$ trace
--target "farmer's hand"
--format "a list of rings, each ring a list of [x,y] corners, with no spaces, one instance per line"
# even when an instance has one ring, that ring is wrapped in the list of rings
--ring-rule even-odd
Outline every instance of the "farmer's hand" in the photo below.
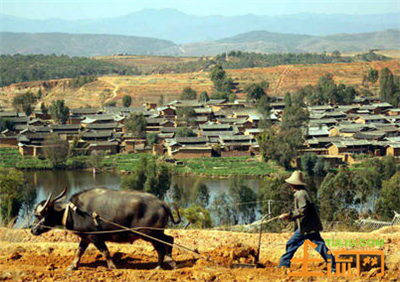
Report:
[[[288,213],[284,213],[280,215],[279,218],[280,219],[289,219],[290,218],[290,214]]]

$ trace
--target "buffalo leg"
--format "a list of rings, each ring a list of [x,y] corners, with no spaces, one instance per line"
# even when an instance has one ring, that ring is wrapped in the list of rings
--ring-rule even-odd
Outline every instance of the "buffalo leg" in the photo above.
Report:
[[[104,241],[97,241],[93,243],[96,247],[103,255],[106,259],[107,265],[109,269],[116,269],[116,267],[112,260],[110,253]]]
[[[169,245],[166,245],[165,247],[166,251],[166,255],[165,259],[166,261],[172,269],[175,269],[176,267],[176,263],[172,258],[172,253],[173,247]],[[173,245],[174,241],[174,238],[171,236],[165,235],[164,233],[164,241],[168,242],[169,244]]]
[[[171,268],[176,268],[176,264],[174,260],[173,262],[172,255],[172,246],[167,245],[160,242],[153,242],[153,245],[158,254],[158,268],[163,268],[164,260],[166,260],[166,261]],[[170,244],[173,244],[173,237],[163,234],[159,236],[156,236],[161,240]]]
[[[74,270],[78,269],[80,261],[82,256],[86,250],[89,244],[89,242],[85,240],[81,240],[77,251],[73,261],[68,270]]]
[[[165,246],[161,243],[157,242],[152,242],[153,245],[158,255],[158,264],[157,268],[162,268],[166,252]]]

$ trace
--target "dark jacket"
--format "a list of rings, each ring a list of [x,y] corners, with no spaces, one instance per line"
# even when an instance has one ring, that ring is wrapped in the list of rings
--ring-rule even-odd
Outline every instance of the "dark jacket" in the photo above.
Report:
[[[306,190],[300,189],[295,192],[294,197],[294,210],[290,214],[290,219],[295,222],[295,230],[299,229],[300,234],[306,234],[314,232],[322,231],[323,227],[320,219],[314,204],[311,200]]]

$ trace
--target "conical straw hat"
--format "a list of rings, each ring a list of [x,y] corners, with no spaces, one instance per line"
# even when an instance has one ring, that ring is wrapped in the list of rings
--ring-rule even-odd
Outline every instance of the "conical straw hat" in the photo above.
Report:
[[[303,186],[307,185],[303,180],[303,176],[302,172],[297,170],[298,171],[294,171],[291,176],[287,179],[285,181],[290,184],[295,185],[303,185]]]

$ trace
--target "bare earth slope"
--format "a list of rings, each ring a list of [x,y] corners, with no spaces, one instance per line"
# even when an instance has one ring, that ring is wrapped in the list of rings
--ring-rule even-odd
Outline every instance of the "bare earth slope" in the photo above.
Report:
[[[230,269],[229,265],[233,262],[252,262],[248,252],[257,246],[258,234],[205,230],[166,230],[175,237],[175,242],[200,251],[202,255],[211,257],[212,263],[202,259],[197,260],[195,255],[175,249],[173,255],[179,266],[176,270],[155,270],[157,257],[151,245],[142,241],[138,241],[131,245],[115,244],[108,244],[118,269],[111,271],[107,270],[104,259],[100,257],[98,251],[91,246],[84,256],[80,270],[71,272],[64,271],[72,261],[77,245],[75,236],[62,231],[53,231],[39,237],[33,237],[28,230],[20,230],[0,229],[0,281],[238,281],[338,281],[398,281],[400,273],[400,228],[388,227],[371,233],[339,232],[322,233],[324,238],[353,239],[384,239],[385,245],[381,247],[357,247],[356,250],[383,250],[385,254],[386,271],[383,277],[376,277],[377,269],[362,272],[361,277],[339,278],[318,277],[318,279],[305,277],[301,278],[289,277],[281,270],[274,268],[283,252],[285,243],[291,234],[264,234],[262,239],[261,262],[266,265],[266,269]],[[322,270],[323,266],[310,264],[310,270]],[[316,252],[309,250],[310,256],[314,257]],[[302,258],[302,250],[295,255]],[[300,267],[296,263],[291,271]],[[333,252],[337,251],[339,247],[333,247]]]
[[[68,79],[37,82],[18,83],[0,89],[0,105],[11,107],[10,103],[15,95],[31,90],[36,93],[40,87],[49,86],[50,91],[44,95],[43,101],[47,104],[58,99],[64,99],[70,107],[99,106],[106,102],[115,101],[119,102],[124,95],[131,95],[133,99],[133,105],[139,105],[145,102],[158,102],[161,95],[164,95],[164,101],[168,102],[178,98],[184,87],[190,86],[198,92],[205,91],[212,92],[212,83],[209,78],[209,72],[197,72],[195,73],[169,74],[157,74],[145,76],[107,76],[99,77],[97,81],[89,83],[78,89],[71,88]],[[400,59],[391,61],[379,61],[367,63],[322,64],[310,65],[285,65],[273,67],[227,70],[228,74],[238,83],[238,97],[244,97],[242,90],[246,84],[266,80],[270,83],[269,96],[282,95],[286,92],[296,90],[309,84],[317,84],[318,78],[330,72],[337,83],[343,83],[349,85],[360,85],[368,69],[373,68],[380,70],[385,67],[390,68],[395,74],[400,75]]]

